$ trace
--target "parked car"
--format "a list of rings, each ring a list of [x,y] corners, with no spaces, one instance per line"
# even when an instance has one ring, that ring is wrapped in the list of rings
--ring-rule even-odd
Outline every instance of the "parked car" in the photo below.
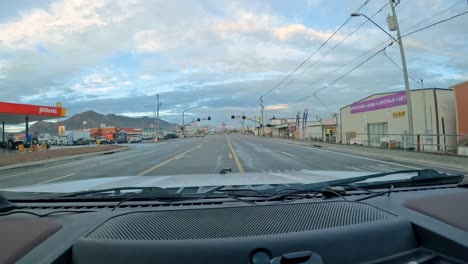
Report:
[[[96,140],[96,144],[102,144],[100,145],[104,144],[108,144],[108,142],[105,137],[101,136],[102,137],[97,137]]]
[[[66,145],[70,145],[73,143],[71,142],[70,142],[68,137],[66,136],[61,136],[57,141],[57,145],[62,146]]]
[[[142,142],[142,137],[139,135],[133,135],[130,139],[130,143],[138,143]]]
[[[51,139],[50,141],[49,139],[49,145],[57,145],[57,142],[59,138],[57,136],[53,136]]]
[[[89,145],[89,141],[87,139],[83,138],[79,138],[77,139],[75,144],[78,145]]]
[[[175,139],[180,137],[176,134],[170,133],[168,135],[167,133],[164,137],[165,140],[170,139]]]
[[[142,140],[150,140],[153,138],[150,136],[144,136],[143,135]]]

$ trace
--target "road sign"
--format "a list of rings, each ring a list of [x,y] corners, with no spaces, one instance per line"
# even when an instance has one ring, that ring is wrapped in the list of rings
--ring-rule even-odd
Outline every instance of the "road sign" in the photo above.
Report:
[[[261,123],[262,123],[262,118],[260,117],[258,117],[258,122]]]

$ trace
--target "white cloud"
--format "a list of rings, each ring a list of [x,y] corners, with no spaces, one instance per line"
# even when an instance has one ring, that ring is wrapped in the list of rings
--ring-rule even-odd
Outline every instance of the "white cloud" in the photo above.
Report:
[[[0,40],[3,45],[10,49],[29,48],[38,43],[43,42],[53,42],[57,43],[65,41],[65,35],[72,33],[81,32],[90,27],[107,25],[107,22],[96,12],[100,9],[106,6],[109,1],[75,0],[55,2],[50,5],[48,10],[40,9],[35,9],[22,14],[16,21],[0,24]]]
[[[283,26],[277,27],[272,29],[274,36],[281,40],[288,40],[292,39],[296,37],[301,37],[305,39],[313,41],[314,40],[320,40],[324,41],[331,36],[333,32],[326,32],[310,28],[308,28],[302,24],[291,24]],[[336,34],[332,41],[340,41],[345,37],[341,34]]]
[[[269,105],[265,106],[264,110],[270,110],[270,111],[274,110],[278,110],[287,109],[289,108],[289,105],[287,104],[280,104],[276,105]]]

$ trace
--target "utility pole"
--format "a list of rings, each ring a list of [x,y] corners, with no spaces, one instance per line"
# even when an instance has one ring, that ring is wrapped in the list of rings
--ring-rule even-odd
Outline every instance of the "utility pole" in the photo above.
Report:
[[[156,114],[157,112],[156,127],[157,135],[159,138],[160,130],[159,132],[160,128],[159,112],[161,105],[161,103],[159,103],[159,94],[155,95],[157,96],[157,105]]]
[[[262,118],[261,122],[262,132],[262,136],[265,136],[264,129],[264,111],[263,100],[263,96],[261,96],[260,98],[261,112],[261,116]]]
[[[242,114],[242,120],[241,118],[242,122],[241,120],[242,127],[242,131],[246,130],[245,129],[245,120],[243,118],[245,116],[245,112],[243,112]]]
[[[397,4],[395,0],[390,0],[390,4],[392,11],[392,17],[397,34],[397,38],[400,50],[403,70],[404,76],[405,87],[407,103],[408,119],[408,134],[410,135],[411,141],[408,143],[412,144],[413,140],[413,118],[411,97],[409,84],[409,80],[406,62],[403,43],[401,36],[400,28],[398,22],[395,7]],[[398,4],[400,1],[398,0]]]

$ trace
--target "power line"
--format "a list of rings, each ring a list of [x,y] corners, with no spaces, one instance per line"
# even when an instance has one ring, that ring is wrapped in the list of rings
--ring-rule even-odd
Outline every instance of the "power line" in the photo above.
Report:
[[[374,57],[381,52],[385,50],[386,47],[390,46],[393,42],[392,43],[386,46],[385,48],[379,51],[352,69],[333,81],[320,89],[313,93],[314,96],[319,92],[327,88],[331,85],[347,75]],[[402,36],[402,38],[431,27],[436,25],[450,20],[468,13],[468,11],[461,13],[448,18],[429,25],[425,27],[419,29],[406,34]],[[299,102],[311,96],[307,96],[295,102]],[[396,63],[387,56],[398,68],[400,68]],[[412,76],[411,79],[415,80]]]
[[[319,92],[327,88],[333,84],[346,76],[373,58],[381,52],[383,52],[385,49],[393,44],[393,42],[392,42],[386,46],[382,49],[375,53],[371,56],[362,62],[351,69],[345,73],[328,84],[319,89],[313,93],[314,96]]]
[[[468,14],[468,11],[464,11],[466,12],[463,12],[453,16],[446,19],[441,20],[437,22],[424,27],[410,32],[402,36],[402,38],[413,34],[418,32],[429,28],[442,23],[446,22],[450,20],[466,14]]]
[[[402,71],[404,70],[390,57],[384,52],[383,53],[383,54],[387,59],[391,61],[393,65],[394,65],[399,69]],[[421,81],[417,79],[416,79],[410,75],[408,75],[412,80],[418,83],[421,83]]]
[[[333,114],[333,113],[322,101],[321,99],[314,94],[315,95],[313,95],[315,99],[316,97],[316,99],[325,109],[326,110],[331,113],[332,116]]]
[[[264,97],[271,93],[273,91],[278,87],[285,81],[288,79],[300,68],[314,55],[334,37],[351,19],[351,17],[349,17],[333,34],[328,37],[326,41],[321,44],[312,54],[308,56],[309,57],[300,64],[290,73],[277,84],[269,90],[263,95]],[[360,11],[364,6],[368,4],[370,0],[366,0],[357,10],[356,12]]]
[[[324,86],[318,90],[313,93],[313,97],[314,97],[325,107],[323,103],[319,99],[316,94],[323,90],[327,88],[364,64],[381,52],[385,51],[387,47],[393,44],[392,42],[384,48],[375,53],[364,61],[357,65],[353,68],[330,83]],[[413,34],[426,29],[450,20],[468,13],[468,11],[464,12],[442,20],[419,29],[408,33],[402,36],[402,38]],[[466,0],[463,0],[441,11],[427,19],[409,28],[413,28],[425,22],[435,16],[457,5]],[[342,68],[359,58],[363,56],[373,50],[382,45],[383,43],[355,58],[341,67],[329,73],[336,72],[337,70]],[[402,70],[400,66],[384,52],[384,55],[396,66],[401,70]],[[297,100],[295,103],[297,103],[311,97],[310,95]],[[421,83],[421,82],[411,76],[408,76],[416,82]]]
[[[388,40],[385,41],[379,44],[373,48],[357,56],[351,60],[339,67],[329,72],[322,78],[310,84],[310,85],[314,85],[320,82],[327,77],[342,69],[346,67],[355,61],[361,58],[375,50],[382,46],[384,44],[388,44]],[[312,96],[306,96],[306,97],[299,99],[301,100],[296,101],[296,103],[308,98]]]
[[[317,96],[317,93],[327,88],[338,81],[346,76],[367,62],[383,51],[385,51],[385,49],[393,44],[393,42],[391,42],[391,43],[387,45],[382,49],[378,51],[371,56],[345,73],[328,84],[319,89],[312,94],[313,97],[317,99],[317,101],[331,113],[333,114],[323,103]],[[304,100],[311,97],[312,96],[307,96],[305,97],[300,99],[296,101],[296,103]]]
[[[404,31],[409,31],[409,30],[418,26],[422,24],[436,16],[458,5],[463,2],[466,2],[466,0],[462,0],[442,10],[423,20],[408,28]]]
[[[320,61],[332,51],[338,47],[339,46],[352,35],[364,25],[369,21],[367,20],[366,20],[362,23],[354,30],[349,34],[333,47],[329,50],[313,63],[310,65],[303,71],[297,75],[292,79],[285,85],[282,87],[284,88],[288,86],[303,74],[312,68],[312,66],[313,66]],[[376,11],[371,17],[372,18],[373,17],[382,11],[389,3],[386,3],[386,4]],[[298,89],[300,90],[293,91],[296,92],[301,90],[303,89]]]

